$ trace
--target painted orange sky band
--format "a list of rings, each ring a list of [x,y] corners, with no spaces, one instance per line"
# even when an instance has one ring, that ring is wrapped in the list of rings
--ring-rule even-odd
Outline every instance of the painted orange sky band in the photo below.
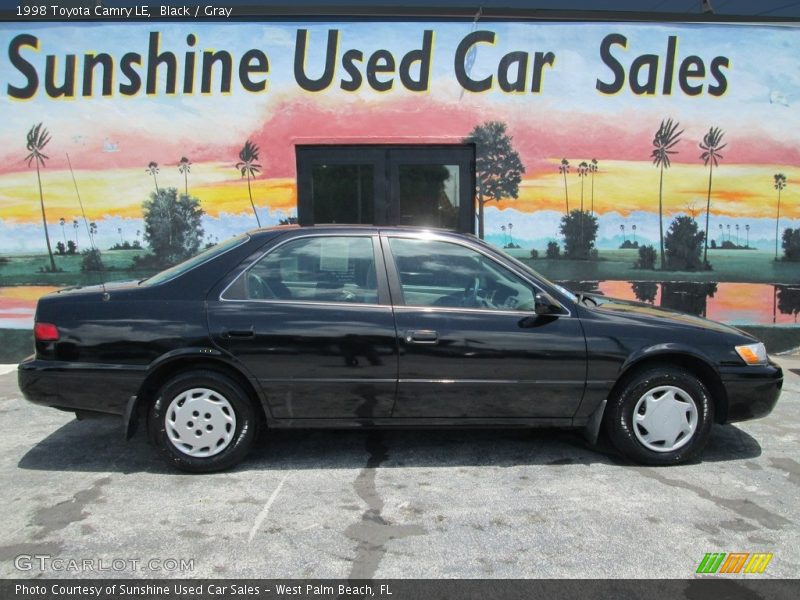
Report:
[[[756,165],[726,164],[712,194],[712,214],[752,218],[769,218],[775,216],[777,196],[772,186],[772,173],[779,171],[790,171],[791,165]],[[152,179],[139,167],[100,171],[78,170],[75,174],[90,219],[99,219],[108,214],[131,218],[141,218],[141,203],[154,190]],[[649,162],[609,161],[600,165],[601,170],[595,177],[594,210],[601,215],[613,211],[623,215],[638,211],[657,211],[658,172]],[[189,183],[190,193],[200,199],[203,208],[211,217],[250,211],[246,185],[230,163],[193,163]],[[499,209],[512,208],[525,212],[544,210],[563,211],[565,206],[563,177],[557,173],[557,159],[549,159],[549,168],[528,175],[521,184],[518,198],[503,200],[496,204]],[[665,186],[664,207],[667,214],[692,211],[698,214],[704,212],[706,199],[702,184],[707,182],[707,170],[700,164],[674,164]],[[40,218],[35,173],[27,170],[0,176],[0,219],[21,222],[36,222]],[[257,206],[290,213],[296,209],[296,186],[293,178],[260,178],[251,183]],[[48,209],[71,218],[78,208],[70,171],[50,168],[43,173],[43,185],[46,192]],[[159,185],[184,188],[184,181],[176,166],[160,163]],[[782,195],[782,215],[789,219],[800,219],[800,207],[795,191],[789,188]],[[574,173],[568,179],[571,207],[580,206],[581,182]],[[584,203],[587,211],[591,202],[591,181],[584,181]]]
[[[594,210],[601,217],[606,214],[657,213],[659,171],[651,164],[652,136],[665,117],[677,120],[683,133],[664,178],[665,215],[705,212],[708,174],[697,145],[712,125],[725,131],[724,158],[715,170],[710,213],[729,218],[775,218],[778,203],[772,175],[784,172],[790,182],[782,194],[781,215],[787,219],[800,219],[800,187],[793,184],[800,171],[800,118],[791,100],[798,95],[793,77],[800,44],[793,28],[599,23],[487,23],[480,28],[493,43],[476,42],[471,59],[458,49],[477,27],[456,23],[364,23],[162,24],[121,24],[112,26],[9,24],[0,25],[0,46],[15,47],[22,63],[0,65],[1,90],[22,90],[33,69],[44,75],[46,54],[62,58],[55,83],[65,83],[64,57],[76,56],[76,90],[80,89],[85,52],[107,52],[113,69],[128,52],[138,52],[150,62],[148,47],[157,32],[158,52],[175,52],[177,73],[144,63],[140,75],[157,73],[146,85],[155,91],[122,97],[118,71],[107,96],[101,90],[100,74],[88,97],[54,99],[41,82],[31,100],[3,98],[4,123],[0,131],[0,221],[34,224],[40,217],[35,173],[25,165],[25,134],[33,123],[44,122],[52,136],[42,182],[48,210],[55,219],[75,216],[76,196],[66,157],[68,153],[90,218],[119,217],[137,219],[154,183],[144,170],[151,160],[160,164],[159,185],[185,187],[176,165],[183,155],[193,161],[188,186],[209,216],[249,212],[246,188],[234,166],[245,139],[260,145],[263,172],[252,185],[256,206],[289,214],[296,208],[296,144],[460,143],[478,123],[503,120],[526,169],[518,198],[502,200],[494,206],[530,213],[565,210],[565,188],[556,168],[563,157],[573,164],[567,182],[571,208],[580,206],[581,184],[575,169],[580,161],[597,159],[600,167],[594,181]],[[207,48],[224,49],[238,59],[254,48],[270,58],[257,94],[236,89],[220,94],[218,71],[208,93],[165,93],[167,76],[184,83],[181,69],[189,70],[182,51],[196,52],[199,61]],[[521,52],[533,60],[534,51],[552,51],[554,58],[534,85],[529,72],[504,74],[527,84],[521,93],[498,88],[503,58]],[[431,45],[425,57],[430,70],[424,90],[414,91],[400,81],[400,58],[424,49],[419,44]],[[298,41],[305,35],[303,78],[324,78],[328,67],[325,40],[333,30],[339,35],[328,88],[312,93],[298,76]],[[367,86],[367,57],[384,48],[399,62],[380,81],[394,81],[387,91],[377,91],[375,79]],[[671,56],[678,64],[692,56],[718,68],[716,74],[696,75],[692,89],[676,67],[667,67]],[[348,75],[342,54],[348,48],[363,52],[363,61],[350,64],[359,71],[361,84],[354,92],[345,91]],[[492,88],[484,93],[465,92],[465,73],[469,81],[492,80]],[[36,40],[40,51],[20,45],[20,35]],[[592,205],[588,181],[584,180],[584,207]],[[635,57],[647,57],[647,67],[633,67]],[[603,90],[613,79],[620,84],[611,92]],[[725,90],[718,86],[721,67]],[[626,40],[609,47],[608,39]]]

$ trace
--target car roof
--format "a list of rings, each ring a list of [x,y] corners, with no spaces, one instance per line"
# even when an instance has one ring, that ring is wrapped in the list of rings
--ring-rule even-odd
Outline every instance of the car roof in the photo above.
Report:
[[[248,234],[255,235],[273,234],[284,232],[315,232],[319,233],[338,232],[406,233],[433,234],[444,236],[475,238],[473,234],[457,232],[449,229],[443,229],[431,227],[413,226],[389,226],[354,224],[339,224],[305,225],[291,224],[293,225],[282,225],[251,230]]]

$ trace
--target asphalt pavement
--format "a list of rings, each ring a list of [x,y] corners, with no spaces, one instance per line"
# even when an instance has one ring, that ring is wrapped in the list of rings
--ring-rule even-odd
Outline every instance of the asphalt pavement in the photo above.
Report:
[[[141,433],[126,443],[118,419],[75,420],[73,415],[28,404],[20,398],[15,372],[0,367],[0,577],[7,577],[482,578],[545,578],[692,577],[707,552],[768,552],[774,555],[762,577],[796,577],[800,571],[800,439],[800,375],[800,358],[784,358],[786,377],[782,398],[772,415],[757,421],[715,427],[702,462],[678,467],[656,468],[632,466],[607,449],[591,450],[578,433],[555,430],[365,431],[287,431],[268,434],[247,461],[231,472],[202,476],[178,473],[164,465]]]

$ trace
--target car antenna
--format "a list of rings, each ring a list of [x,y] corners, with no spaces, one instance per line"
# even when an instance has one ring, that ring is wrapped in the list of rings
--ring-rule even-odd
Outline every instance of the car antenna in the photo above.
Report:
[[[82,216],[86,229],[92,251],[99,253],[94,243],[93,237],[91,233],[87,217],[86,216],[84,208],[77,183],[71,163],[71,161],[68,153],[66,153],[67,160],[79,204]],[[102,269],[98,270],[100,281],[104,294],[106,294],[106,291]]]

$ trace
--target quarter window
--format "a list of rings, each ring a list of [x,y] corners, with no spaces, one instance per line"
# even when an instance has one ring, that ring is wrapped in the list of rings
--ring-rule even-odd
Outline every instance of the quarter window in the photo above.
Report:
[[[372,238],[362,236],[319,236],[298,239],[285,243],[266,255],[239,277],[222,297],[226,299],[309,301],[319,302],[377,303],[378,297],[375,264]]]
[[[534,306],[534,292],[529,284],[495,261],[467,247],[452,243],[439,241],[401,238],[390,238],[389,242],[399,276],[405,304],[411,306],[430,306],[532,311]]]

